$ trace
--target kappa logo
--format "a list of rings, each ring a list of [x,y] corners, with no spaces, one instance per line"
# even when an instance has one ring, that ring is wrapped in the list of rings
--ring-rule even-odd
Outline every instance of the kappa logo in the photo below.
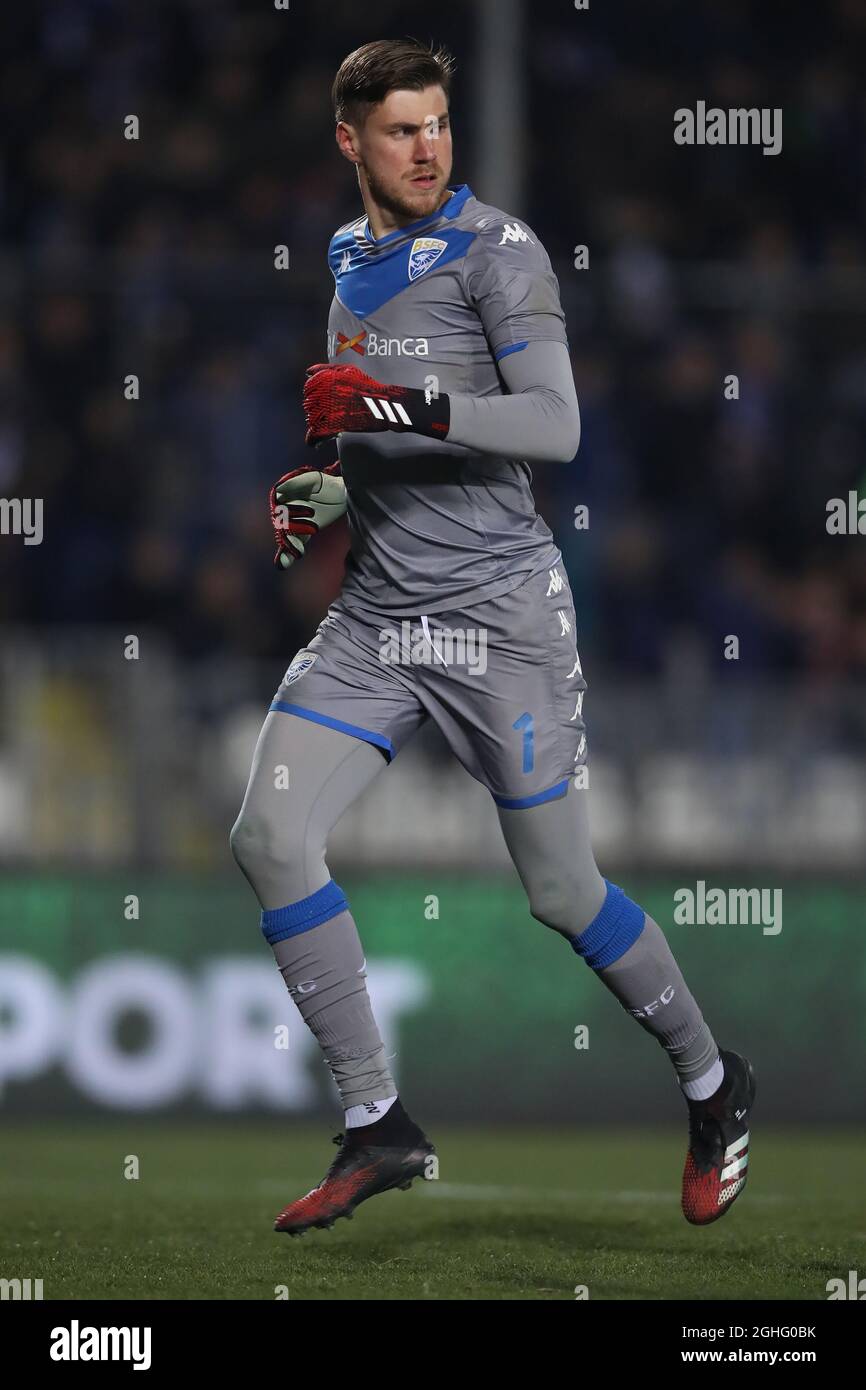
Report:
[[[318,658],[318,653],[300,653],[295,657],[285,673],[282,684],[287,685],[296,681],[308,671]]]
[[[439,258],[447,247],[448,243],[440,238],[419,237],[414,240],[409,254],[408,265],[408,276],[410,283],[428,271]]]
[[[339,269],[339,274],[344,274],[350,269],[350,254],[347,248],[343,253]]]
[[[534,240],[528,234],[517,222],[510,224],[504,224],[502,237],[498,245],[501,246],[508,242],[513,243],[528,242],[534,245]]]
[[[564,581],[557,568],[549,569],[549,578],[550,580],[546,596],[554,595],[560,592],[564,586]]]

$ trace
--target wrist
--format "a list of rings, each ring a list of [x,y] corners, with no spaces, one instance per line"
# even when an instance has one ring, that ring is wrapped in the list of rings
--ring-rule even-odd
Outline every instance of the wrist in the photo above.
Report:
[[[432,392],[430,388],[422,389],[402,388],[398,399],[394,398],[388,399],[372,394],[364,400],[376,420],[388,421],[388,426],[396,432],[412,432],[442,440],[447,437],[450,426],[450,397],[446,394]]]

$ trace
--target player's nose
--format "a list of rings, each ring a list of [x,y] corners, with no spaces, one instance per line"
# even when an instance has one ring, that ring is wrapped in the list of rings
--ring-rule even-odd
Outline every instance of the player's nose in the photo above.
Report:
[[[432,135],[421,132],[417,137],[414,155],[415,163],[428,163],[434,161],[436,156],[438,145],[437,139]]]

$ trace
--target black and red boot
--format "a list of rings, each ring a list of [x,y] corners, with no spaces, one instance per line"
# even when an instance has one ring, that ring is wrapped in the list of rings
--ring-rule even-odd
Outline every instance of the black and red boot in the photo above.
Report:
[[[747,1181],[749,1154],[749,1117],[755,1094],[755,1080],[751,1063],[733,1051],[719,1051],[725,1074],[717,1091],[706,1100],[689,1101],[689,1146],[682,1179],[682,1208],[684,1216],[691,1224],[706,1225],[723,1216],[743,1190]]]
[[[333,1142],[339,1145],[338,1153],[318,1186],[286,1207],[275,1220],[274,1230],[292,1235],[301,1234],[311,1228],[330,1228],[339,1217],[350,1218],[356,1207],[374,1195],[396,1188],[407,1190],[415,1178],[430,1176],[430,1160],[435,1154],[435,1148],[429,1139],[409,1117],[397,1099],[382,1119],[374,1124],[351,1129],[334,1137]]]

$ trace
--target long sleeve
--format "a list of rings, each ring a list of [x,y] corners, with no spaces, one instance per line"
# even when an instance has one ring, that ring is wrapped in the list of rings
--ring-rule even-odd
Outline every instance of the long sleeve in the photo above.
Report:
[[[462,394],[450,394],[450,425],[447,440],[479,451],[534,462],[570,462],[577,452],[580,438],[580,417],[568,346],[556,341],[534,341],[499,358],[498,367],[510,394],[498,396],[474,397]]]

